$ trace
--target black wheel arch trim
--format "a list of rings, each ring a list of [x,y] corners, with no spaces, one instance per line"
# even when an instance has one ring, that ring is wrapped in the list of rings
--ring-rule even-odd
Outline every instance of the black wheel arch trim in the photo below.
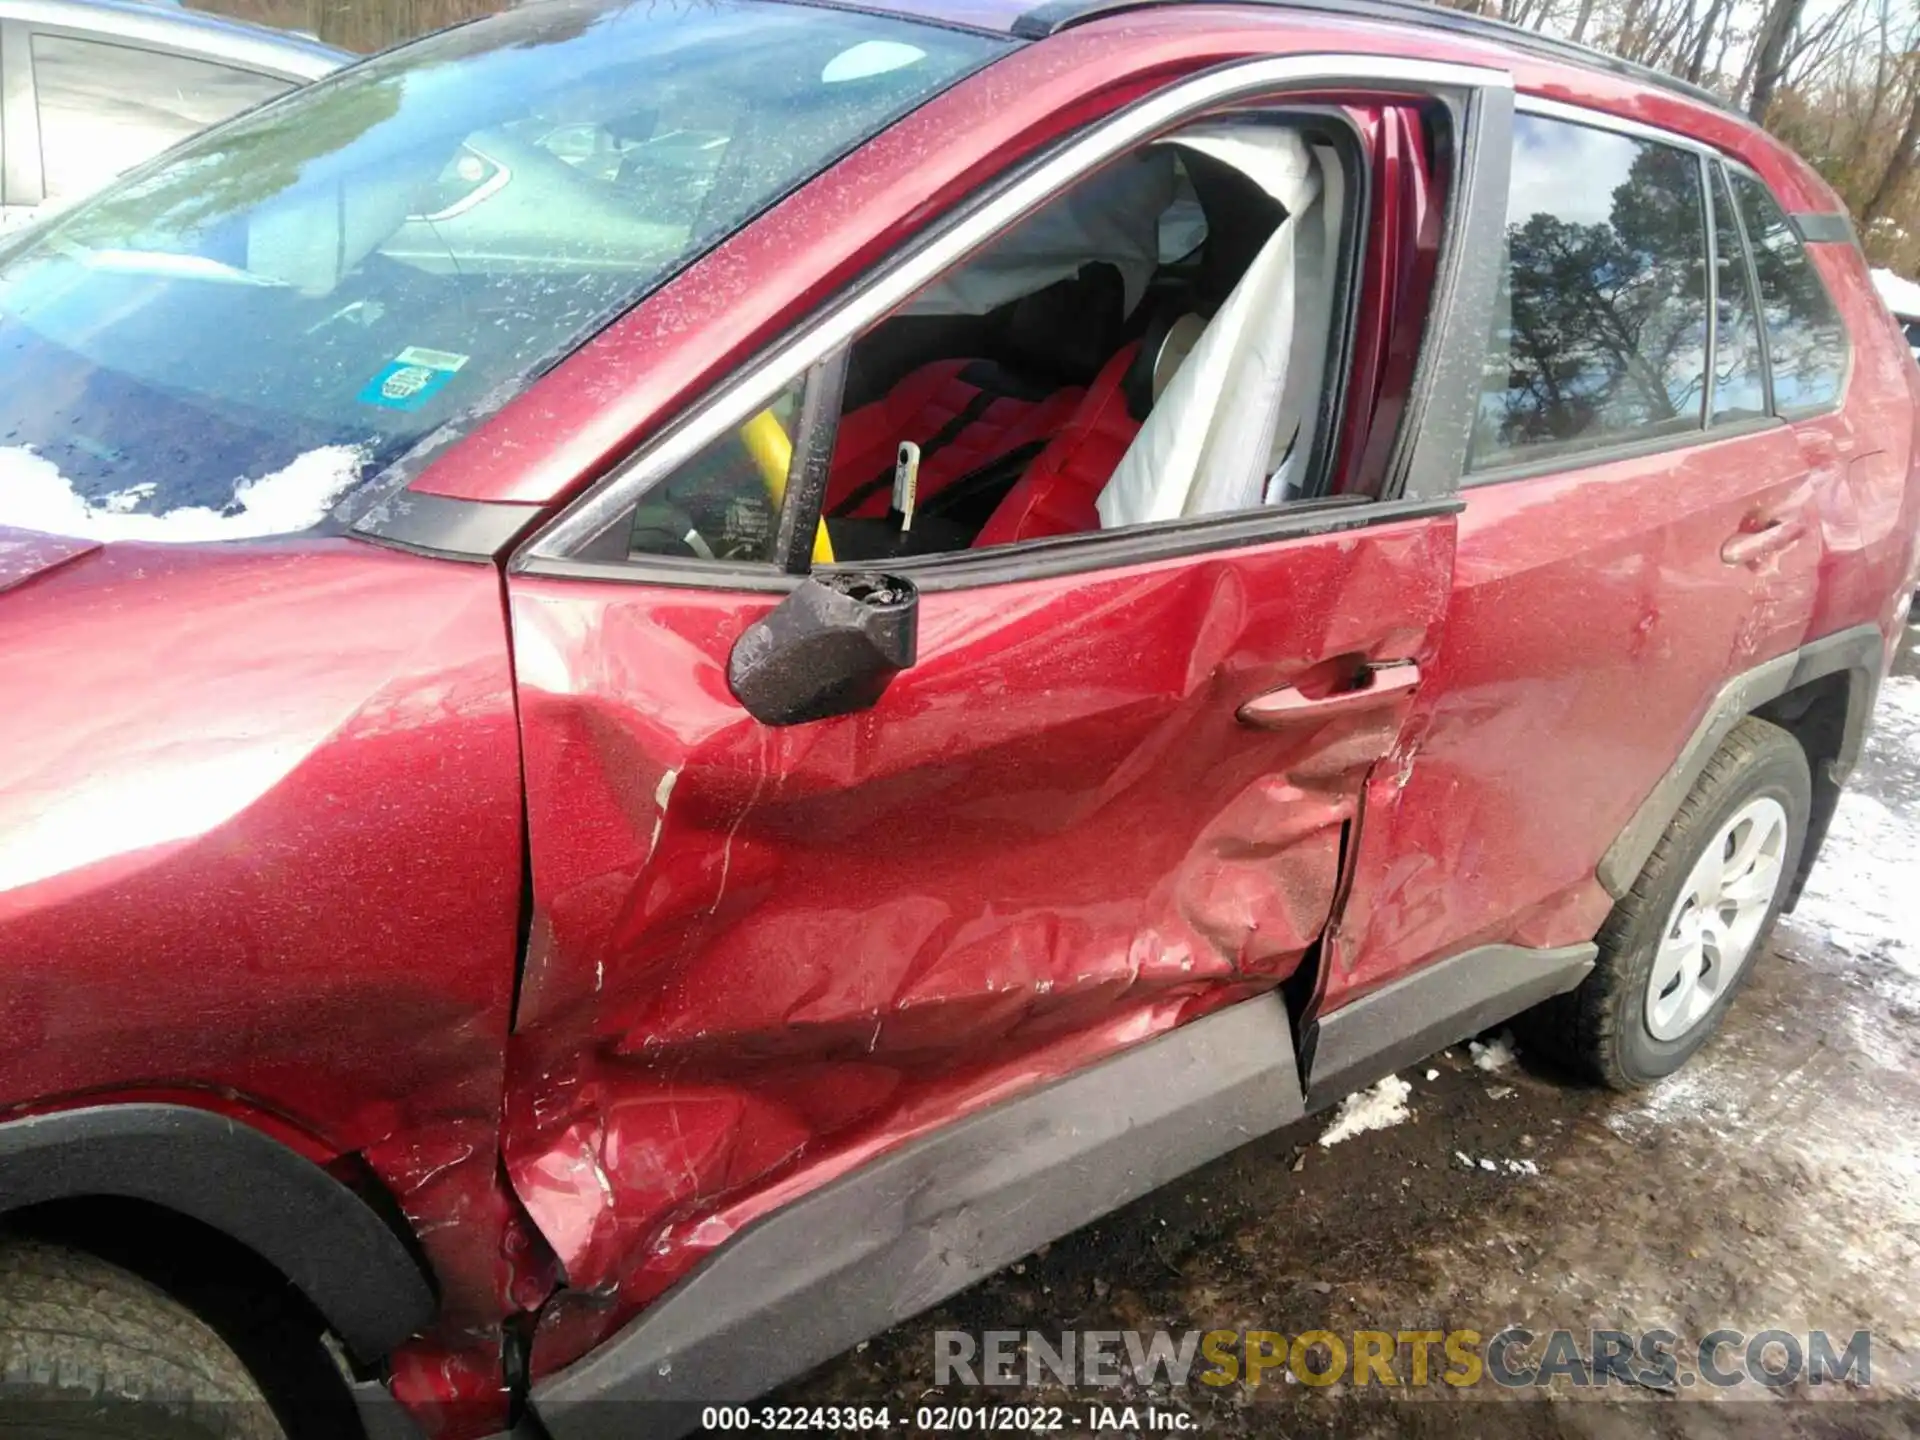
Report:
[[[1830,764],[1828,777],[1836,786],[1844,784],[1861,754],[1882,675],[1886,641],[1878,626],[1867,623],[1831,634],[1752,668],[1722,685],[1674,761],[1600,860],[1595,876],[1615,900],[1625,895],[1645,865],[1656,844],[1715,751],[1738,722],[1768,702],[1826,675],[1846,674],[1848,683],[1847,713],[1839,754]],[[1822,835],[1810,834],[1800,873],[1810,867]]]
[[[359,1362],[372,1364],[428,1322],[437,1307],[433,1287],[406,1244],[374,1207],[315,1163],[245,1123],[182,1104],[130,1103],[59,1111],[0,1123],[0,1225],[6,1213],[67,1198],[110,1197],[148,1202],[207,1225],[268,1261],[306,1297]]]

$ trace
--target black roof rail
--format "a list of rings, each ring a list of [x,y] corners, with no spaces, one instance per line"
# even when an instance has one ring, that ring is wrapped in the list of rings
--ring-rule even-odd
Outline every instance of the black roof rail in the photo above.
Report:
[[[1741,111],[1709,89],[1585,45],[1536,32],[1508,22],[1448,8],[1423,0],[1234,0],[1267,8],[1290,9],[1357,19],[1410,24],[1503,45],[1553,59],[1613,73],[1636,82],[1658,87],[1745,119]],[[1194,0],[1044,0],[1014,20],[1011,33],[1023,39],[1039,39],[1076,24],[1113,14],[1190,3]]]

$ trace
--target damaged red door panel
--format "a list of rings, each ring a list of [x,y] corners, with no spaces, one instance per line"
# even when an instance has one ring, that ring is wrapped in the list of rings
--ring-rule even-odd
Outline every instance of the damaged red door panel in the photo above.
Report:
[[[1591,939],[1646,859],[1618,842],[1713,707],[1722,684],[1829,631],[1818,616],[1824,543],[1820,518],[1846,469],[1829,434],[1823,477],[1804,436],[1768,413],[1776,407],[1725,179],[1682,148],[1622,135],[1600,142],[1675,184],[1668,191],[1644,177],[1612,203],[1637,202],[1637,223],[1666,203],[1675,219],[1675,256],[1697,276],[1713,266],[1714,362],[1696,375],[1685,369],[1665,402],[1677,427],[1663,443],[1630,445],[1571,406],[1560,407],[1573,449],[1509,448],[1530,403],[1487,393],[1468,458],[1455,585],[1444,650],[1426,685],[1399,761],[1376,774],[1366,801],[1370,843],[1358,857],[1350,902],[1330,952],[1323,1008],[1329,1012],[1465,947],[1498,942],[1549,950]],[[1587,203],[1584,190],[1543,157],[1595,144],[1592,125],[1522,96],[1506,205],[1508,324],[1528,345],[1493,354],[1509,395],[1529,395],[1543,287],[1535,240]],[[1680,308],[1699,338],[1705,340],[1707,314]]]
[[[1327,923],[1344,837],[1368,769],[1394,746],[1414,690],[1385,683],[1371,704],[1300,705],[1291,716],[1251,726],[1237,717],[1244,703],[1291,686],[1308,702],[1369,681],[1366,667],[1424,660],[1434,652],[1450,576],[1454,521],[1447,515],[1064,578],[922,594],[919,660],[870,712],[788,729],[762,727],[728,693],[724,674],[733,640],[773,602],[762,595],[518,575],[510,586],[528,781],[536,924],[510,1058],[506,1154],[511,1183],[560,1258],[570,1286],[543,1315],[536,1370],[571,1361],[748,1220],[901,1140],[1287,977]]]

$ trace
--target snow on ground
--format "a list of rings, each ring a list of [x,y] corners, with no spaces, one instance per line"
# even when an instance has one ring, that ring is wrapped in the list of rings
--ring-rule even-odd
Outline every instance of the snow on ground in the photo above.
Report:
[[[1495,1073],[1513,1064],[1518,1052],[1511,1031],[1504,1030],[1497,1036],[1488,1042],[1472,1041],[1468,1047],[1474,1065],[1483,1072]]]
[[[1491,1157],[1483,1157],[1476,1160],[1463,1151],[1455,1150],[1453,1154],[1463,1167],[1470,1170],[1476,1169],[1490,1173],[1527,1176],[1536,1176],[1541,1173],[1538,1163],[1531,1158],[1513,1159],[1498,1159]]]
[[[1615,1134],[1631,1137],[1683,1122],[1698,1132],[1723,1140],[1735,1138],[1747,1123],[1754,1094],[1749,1076],[1734,1068],[1714,1065],[1711,1052],[1635,1095],[1630,1103],[1608,1114],[1604,1122]]]
[[[239,539],[297,532],[317,524],[357,478],[363,456],[355,446],[327,446],[307,452],[282,469],[264,477],[238,480],[229,513],[202,506],[176,508],[161,514],[133,513],[133,509],[152,495],[152,485],[136,485],[92,503],[78,494],[56,465],[28,447],[0,447],[0,525],[92,539],[185,542]]]
[[[1887,269],[1881,268],[1871,271],[1873,284],[1890,311],[1902,317],[1920,317],[1920,285]]]
[[[1920,803],[1891,802],[1855,786],[1844,792],[1824,847],[1795,912],[1782,923],[1781,945],[1798,959],[1806,949],[1828,946],[1877,968],[1892,967],[1900,987],[1920,999]],[[1892,772],[1920,766],[1920,679],[1896,675],[1885,680],[1868,745],[1868,760]]]
[[[1318,1139],[1319,1146],[1328,1147],[1359,1134],[1396,1125],[1409,1118],[1408,1098],[1411,1092],[1410,1083],[1390,1075],[1368,1089],[1350,1094],[1342,1100],[1331,1125]]]

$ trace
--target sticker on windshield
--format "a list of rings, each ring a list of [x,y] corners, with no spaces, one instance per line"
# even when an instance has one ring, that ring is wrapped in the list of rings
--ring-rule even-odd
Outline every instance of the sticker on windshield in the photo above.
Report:
[[[399,411],[418,410],[452,379],[468,360],[467,355],[419,347],[406,347],[370,380],[357,397],[359,402]]]

